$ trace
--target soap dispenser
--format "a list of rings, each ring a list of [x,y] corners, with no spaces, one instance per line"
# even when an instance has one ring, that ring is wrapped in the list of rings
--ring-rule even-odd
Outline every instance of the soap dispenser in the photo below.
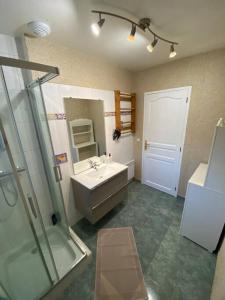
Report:
[[[109,153],[108,158],[108,163],[111,163],[112,161],[112,155],[113,154]]]

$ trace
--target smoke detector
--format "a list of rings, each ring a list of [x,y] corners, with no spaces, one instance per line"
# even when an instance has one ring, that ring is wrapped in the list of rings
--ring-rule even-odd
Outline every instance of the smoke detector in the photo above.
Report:
[[[49,25],[46,23],[42,21],[32,21],[27,24],[27,28],[28,27],[30,34],[31,34],[36,37],[45,37],[51,33],[51,29]]]

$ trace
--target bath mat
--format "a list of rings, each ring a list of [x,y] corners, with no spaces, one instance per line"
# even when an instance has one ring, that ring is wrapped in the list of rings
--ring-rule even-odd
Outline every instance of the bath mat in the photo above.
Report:
[[[123,228],[119,228],[103,229],[98,232],[97,246],[96,263],[95,293],[95,300],[143,300],[148,299],[147,292],[145,285],[135,241],[133,231],[131,227],[125,227]]]

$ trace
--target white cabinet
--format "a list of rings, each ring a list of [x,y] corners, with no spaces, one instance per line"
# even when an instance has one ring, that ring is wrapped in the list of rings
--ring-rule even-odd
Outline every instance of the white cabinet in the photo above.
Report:
[[[225,127],[223,120],[220,120],[216,127],[212,148],[209,161],[209,164],[205,164],[201,163],[189,180],[186,195],[180,230],[181,235],[185,236],[200,245],[212,252],[216,249],[225,221],[225,191],[224,187],[225,183]]]
[[[211,189],[225,193],[225,122],[221,119],[220,118],[216,127],[215,133],[210,156],[209,161],[209,166],[206,178],[205,186]]]

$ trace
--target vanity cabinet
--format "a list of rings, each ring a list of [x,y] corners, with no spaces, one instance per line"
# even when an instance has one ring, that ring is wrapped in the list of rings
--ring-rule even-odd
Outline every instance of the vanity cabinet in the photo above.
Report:
[[[76,209],[93,224],[95,223],[119,203],[124,200],[127,196],[128,172],[127,168],[121,172],[110,178],[105,182],[104,182],[93,189],[89,189],[76,180],[73,180],[73,185],[75,200]]]

